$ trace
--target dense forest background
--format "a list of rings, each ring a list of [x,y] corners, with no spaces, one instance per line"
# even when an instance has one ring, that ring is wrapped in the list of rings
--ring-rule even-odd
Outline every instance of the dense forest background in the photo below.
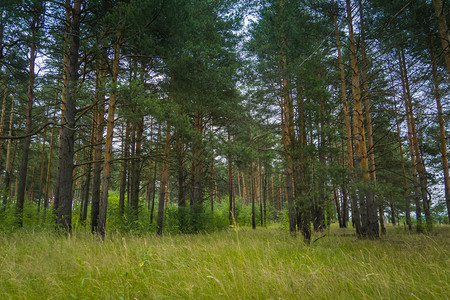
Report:
[[[299,231],[308,242],[312,231],[322,231],[335,221],[341,227],[354,226],[357,236],[375,238],[384,233],[387,221],[419,232],[431,230],[435,223],[450,222],[450,184],[447,155],[450,112],[449,82],[450,68],[449,4],[441,0],[383,1],[342,1],[136,0],[132,1],[94,0],[2,0],[0,6],[0,194],[0,230],[46,226],[69,232],[74,228],[88,228],[104,237],[106,230],[138,232],[203,232],[237,225],[265,226],[271,222],[281,222],[293,234]]]

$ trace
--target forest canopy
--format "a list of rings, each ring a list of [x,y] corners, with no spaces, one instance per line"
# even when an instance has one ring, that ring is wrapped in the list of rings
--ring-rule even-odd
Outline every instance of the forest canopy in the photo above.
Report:
[[[282,223],[294,236],[297,231],[309,244],[312,232],[321,231],[336,222],[341,227],[353,226],[358,237],[377,238],[386,232],[386,223],[402,224],[411,231],[431,231],[434,224],[450,222],[450,182],[447,156],[450,112],[450,65],[449,4],[443,0],[311,1],[272,0],[250,1],[228,0],[2,0],[0,6],[0,231],[23,227],[46,226],[70,233],[74,227],[84,227],[103,237],[110,230],[137,232],[174,232],[189,233],[211,231],[238,225],[265,226],[270,223]]]

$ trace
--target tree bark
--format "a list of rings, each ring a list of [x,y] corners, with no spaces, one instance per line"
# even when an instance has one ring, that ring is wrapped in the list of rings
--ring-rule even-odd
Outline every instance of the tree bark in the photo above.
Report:
[[[91,213],[91,232],[93,233],[97,232],[98,228],[99,206],[100,205],[101,191],[102,151],[103,136],[104,128],[104,114],[105,110],[104,101],[105,73],[104,66],[104,61],[102,56],[99,56],[97,64],[95,100],[94,114],[93,118],[95,122],[94,148],[93,157],[95,162],[93,167],[92,190]]]
[[[134,155],[136,158],[132,160],[131,168],[132,172],[132,185],[131,183],[132,189],[130,195],[130,205],[133,212],[133,215],[136,221],[138,220],[139,206],[139,199],[140,181],[141,159],[138,157],[141,155],[142,149],[143,124],[143,119],[142,117],[138,124],[135,125],[135,132],[136,136],[135,141],[135,151]]]
[[[354,102],[354,124],[356,124],[355,129],[357,129],[357,133],[355,133],[355,148],[356,152],[361,158],[361,167],[363,174],[364,183],[367,185],[369,181],[368,163],[363,115],[361,94],[359,76],[358,65],[356,53],[356,44],[354,39],[351,9],[350,0],[346,0],[347,14],[349,31],[350,55],[352,74],[352,91]],[[367,234],[369,238],[375,238],[379,237],[379,231],[378,218],[373,198],[369,196],[365,200],[366,207],[365,207],[367,215]]]
[[[334,11],[333,17],[335,32],[336,44],[338,53],[338,57],[340,73],[341,89],[341,94],[343,105],[343,111],[346,135],[347,159],[347,165],[350,181],[350,187],[351,191],[350,195],[352,207],[352,221],[355,227],[357,235],[360,236],[362,233],[360,215],[360,213],[356,197],[354,194],[352,184],[354,180],[354,162],[352,142],[352,136],[350,120],[350,115],[348,107],[346,90],[346,86],[344,66],[343,58],[341,50],[339,32],[337,20],[337,11],[333,0],[332,3]]]
[[[228,163],[228,178],[229,198],[229,221],[231,226],[233,223],[234,218],[233,213],[233,200],[234,196],[233,189],[234,182],[233,177],[233,161],[232,156],[233,155],[229,154],[227,159]],[[229,131],[228,133],[228,142],[230,145],[231,141],[231,136]]]
[[[431,60],[432,69],[434,88],[434,92],[436,100],[438,122],[439,126],[440,134],[440,146],[441,154],[442,166],[444,177],[445,199],[446,199],[447,213],[450,222],[450,181],[448,159],[447,148],[447,144],[445,130],[445,126],[442,107],[441,100],[441,92],[439,88],[439,84],[438,80],[437,69],[432,41],[431,33],[430,31],[428,35],[429,39],[430,58]]]
[[[115,92],[111,92],[108,109],[107,126],[107,131],[105,141],[105,150],[103,172],[99,210],[98,226],[97,231],[104,240],[105,234],[108,199],[108,193],[111,174],[112,146],[116,104],[117,96]],[[113,62],[112,67],[112,85],[116,84],[119,71],[120,53],[122,42],[122,31],[120,28],[116,33],[116,37]]]
[[[130,143],[129,137],[130,135],[130,124],[129,120],[126,121],[125,132],[125,138],[124,136],[125,142],[122,150],[122,157],[125,158],[121,163],[120,177],[119,200],[119,215],[123,217],[125,205],[125,199],[127,180],[128,166],[128,162]]]
[[[416,128],[415,123],[415,119],[413,111],[412,99],[409,86],[408,74],[407,70],[405,57],[403,49],[400,50],[403,69],[404,80],[406,92],[405,99],[405,108],[409,116],[411,136],[411,140],[414,153],[415,157],[415,162],[419,179],[421,193],[427,229],[432,229],[432,220],[430,210],[430,200],[428,197],[427,184],[425,174],[426,173],[424,164],[419,150],[419,146]]]
[[[368,65],[365,42],[364,20],[363,13],[363,8],[360,0],[358,0],[359,4],[360,12],[360,40],[362,59],[362,67],[363,95],[366,121],[367,135],[368,158],[370,177],[371,182],[375,183],[377,179],[376,178],[376,172],[374,151],[373,132],[372,121],[370,107],[370,95],[369,88],[367,71]],[[385,220],[384,215],[384,208],[382,203],[378,205],[379,213],[379,219],[381,231],[381,234],[386,234]],[[369,195],[376,206],[376,197],[373,192],[369,191]]]
[[[160,185],[160,192],[158,204],[157,225],[157,235],[162,235],[163,225],[164,209],[166,190],[166,186],[168,181],[169,171],[169,151],[170,153],[171,126],[170,122],[167,122],[166,133],[166,137],[164,149],[163,166],[162,175]]]
[[[411,219],[410,212],[410,203],[408,193],[408,189],[406,173],[405,165],[404,160],[404,156],[401,138],[400,133],[400,129],[398,117],[397,107],[395,97],[394,100],[394,109],[397,131],[397,136],[400,154],[401,165],[402,169],[403,189],[403,194],[405,201],[405,213],[406,223],[410,232],[412,229]],[[419,208],[418,214],[420,217],[420,206]]]
[[[29,68],[28,77],[27,100],[25,134],[26,136],[24,140],[23,145],[21,164],[19,171],[19,178],[17,194],[16,219],[19,227],[23,227],[23,212],[25,192],[26,187],[29,153],[31,141],[32,117],[32,110],[34,99],[35,66],[35,62],[37,51],[37,37],[39,30],[40,7],[36,6],[32,8],[33,14],[33,18],[30,29],[32,42],[30,48]]]
[[[58,177],[57,186],[55,189],[55,198],[56,220],[57,228],[65,230],[68,234],[72,232],[72,225],[71,221],[72,215],[72,193],[74,160],[74,153],[76,104],[76,100],[75,96],[78,79],[78,64],[80,40],[81,6],[82,0],[75,0],[73,6],[67,10],[68,19],[66,20],[69,26],[69,34],[66,36],[69,47],[67,55],[68,64],[66,68],[67,86],[64,91],[65,98],[63,119],[64,121],[60,138],[60,146],[58,164]]]

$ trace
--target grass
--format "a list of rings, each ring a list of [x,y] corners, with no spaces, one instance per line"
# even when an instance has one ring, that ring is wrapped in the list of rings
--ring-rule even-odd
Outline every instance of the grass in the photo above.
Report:
[[[229,230],[211,234],[154,236],[150,234],[139,236],[111,234],[103,243],[88,234],[77,232],[69,238],[58,236],[49,232],[18,231],[11,234],[0,234],[0,299],[223,299],[417,299],[448,299],[450,294],[450,226],[437,227],[430,235],[407,234],[400,228],[389,228],[388,235],[377,241],[359,240],[352,235],[353,230],[333,228],[310,246],[303,245],[300,238],[292,238],[285,231],[275,228]]]

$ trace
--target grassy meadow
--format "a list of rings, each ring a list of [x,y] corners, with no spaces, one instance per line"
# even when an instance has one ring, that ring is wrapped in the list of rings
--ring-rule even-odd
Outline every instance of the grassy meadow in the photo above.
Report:
[[[357,240],[353,234],[354,230],[333,228],[314,237],[315,242],[307,247],[299,237],[293,238],[284,230],[277,228],[261,228],[254,230],[247,228],[232,229],[209,234],[156,236],[152,234],[144,235],[130,235],[110,234],[103,243],[88,233],[76,232],[70,237],[59,236],[48,231],[18,231],[8,234],[0,234],[0,299],[246,299],[448,299],[450,295],[450,226],[440,226],[428,235],[405,233],[402,228],[388,227],[388,235],[377,241]]]

